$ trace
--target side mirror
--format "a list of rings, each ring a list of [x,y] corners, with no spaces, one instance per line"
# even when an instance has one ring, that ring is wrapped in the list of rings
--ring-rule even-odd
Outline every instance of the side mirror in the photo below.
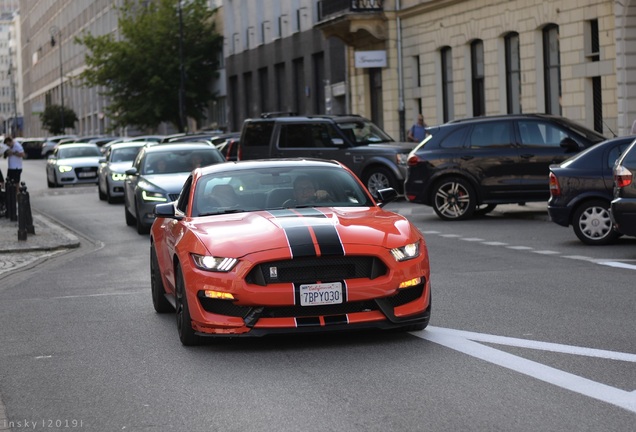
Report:
[[[572,139],[573,138],[566,137],[561,140],[560,145],[563,148],[568,152],[577,152],[581,149],[577,142]]]
[[[137,169],[133,167],[126,170],[125,173],[126,175],[131,176],[138,175]]]
[[[392,188],[384,188],[386,189],[381,189],[377,191],[377,198],[379,202],[380,200],[379,206],[382,207],[387,204],[397,199],[398,195],[398,194],[396,190]]]
[[[343,146],[344,144],[344,140],[340,138],[332,138],[331,141],[333,145],[338,146]]]
[[[173,202],[169,203],[164,203],[155,205],[154,212],[155,217],[167,218],[175,218],[175,207]]]

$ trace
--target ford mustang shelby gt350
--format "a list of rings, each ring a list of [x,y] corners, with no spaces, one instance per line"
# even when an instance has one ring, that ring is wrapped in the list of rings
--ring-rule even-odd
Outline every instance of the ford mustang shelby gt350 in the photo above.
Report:
[[[178,334],[183,345],[197,345],[203,336],[261,336],[266,334],[380,328],[424,329],[429,323],[431,307],[430,269],[425,237],[405,217],[381,208],[398,195],[393,189],[382,189],[377,203],[356,176],[346,166],[334,161],[296,159],[255,161],[231,162],[195,169],[187,179],[177,201],[157,205],[151,231],[150,266],[152,299],[155,310],[160,313],[176,310]]]

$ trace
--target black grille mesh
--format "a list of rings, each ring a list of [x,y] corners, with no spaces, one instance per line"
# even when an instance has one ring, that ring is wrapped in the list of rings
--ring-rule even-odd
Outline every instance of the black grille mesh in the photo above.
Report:
[[[337,256],[335,257],[316,257],[277,261],[265,263],[255,266],[245,279],[249,283],[263,285],[274,283],[294,282],[299,283],[312,283],[317,281],[342,280],[361,278],[374,279],[387,273],[387,269],[383,262],[375,257],[359,256]],[[273,273],[275,268],[275,278]]]

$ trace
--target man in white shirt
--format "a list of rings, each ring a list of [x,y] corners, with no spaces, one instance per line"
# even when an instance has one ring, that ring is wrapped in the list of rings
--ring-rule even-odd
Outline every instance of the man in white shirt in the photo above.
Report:
[[[20,143],[16,142],[10,137],[5,137],[4,143],[10,148],[3,155],[8,158],[7,180],[12,181],[15,185],[19,185],[22,171],[22,161],[25,155],[24,150]]]

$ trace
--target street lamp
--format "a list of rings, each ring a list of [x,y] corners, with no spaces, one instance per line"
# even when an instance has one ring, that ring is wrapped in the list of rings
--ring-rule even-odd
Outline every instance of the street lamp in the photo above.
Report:
[[[62,61],[61,30],[57,26],[53,25],[49,30],[51,37],[51,47],[55,47],[56,41],[55,36],[58,35],[59,47],[59,56],[60,78],[60,94],[61,108],[60,112],[62,133],[65,129],[64,118],[64,104],[63,81],[63,65]]]

